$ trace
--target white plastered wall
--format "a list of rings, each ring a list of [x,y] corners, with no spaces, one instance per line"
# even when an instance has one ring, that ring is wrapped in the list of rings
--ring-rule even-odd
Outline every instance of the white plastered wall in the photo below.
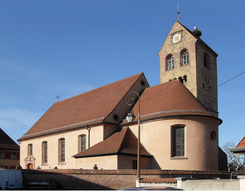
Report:
[[[87,145],[88,147],[88,130],[84,128],[80,128],[82,129],[77,129],[69,131],[57,133],[45,136],[38,137],[26,140],[22,140],[20,146],[20,164],[25,170],[27,167],[24,159],[28,156],[28,144],[33,144],[33,156],[35,159],[35,165],[34,170],[38,167],[42,169],[52,169],[56,167],[60,169],[73,169],[77,168],[76,161],[72,156],[78,153],[78,140],[79,135],[83,134],[87,136],[86,139]],[[101,125],[96,127],[92,127],[90,133],[90,147],[103,140],[103,125]],[[58,159],[59,149],[58,142],[60,138],[65,138],[65,163],[59,163]],[[42,164],[42,142],[47,141],[48,145],[48,164]]]
[[[154,169],[168,169],[191,170],[218,170],[218,126],[217,122],[210,120],[199,118],[191,118],[187,119],[179,119],[157,120],[141,123],[141,143],[150,154],[154,156],[151,168]],[[171,125],[185,125],[185,156],[182,158],[175,158],[171,157],[172,144],[171,135]],[[129,127],[137,138],[137,132],[138,128],[137,124]],[[211,140],[211,131],[215,131],[217,136],[215,140]]]

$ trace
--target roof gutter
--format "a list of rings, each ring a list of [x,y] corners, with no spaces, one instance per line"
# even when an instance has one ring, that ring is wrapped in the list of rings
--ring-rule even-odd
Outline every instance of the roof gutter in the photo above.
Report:
[[[87,127],[96,125],[106,123],[103,121],[100,122],[91,124],[87,124],[82,126],[76,127],[71,128],[57,131],[51,132],[40,134],[37,135],[24,138],[21,139],[21,138],[16,141],[19,141],[25,140],[38,137],[47,135],[51,134],[58,133],[71,130],[82,128],[86,128]]]
[[[137,156],[137,153],[124,153],[116,152],[113,152],[109,153],[102,153],[86,155],[75,155],[71,157],[78,158],[93,157],[97,156],[101,156],[116,155],[126,155],[133,156]],[[139,156],[144,157],[152,157],[152,155],[146,155],[142,154]]]
[[[147,118],[139,121],[143,123],[144,122],[157,119],[164,118],[173,117],[188,116],[193,116],[202,117],[206,117],[214,119],[219,121],[220,122],[219,126],[223,121],[222,120],[216,117],[206,115],[202,115],[186,114],[181,114],[177,115],[170,115],[162,116]],[[135,120],[133,123],[126,123],[121,125],[125,125],[137,123]]]
[[[235,148],[229,149],[231,152],[236,153],[245,152],[245,147],[238,147],[240,148]]]

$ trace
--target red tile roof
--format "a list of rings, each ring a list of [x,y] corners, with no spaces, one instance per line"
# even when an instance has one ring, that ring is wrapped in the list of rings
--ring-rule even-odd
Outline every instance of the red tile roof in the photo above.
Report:
[[[20,148],[18,144],[11,139],[0,127],[0,148],[9,149],[13,149],[17,150],[15,149],[19,150],[19,148]]]
[[[53,104],[49,110],[24,134],[19,140],[21,140],[37,136],[55,132],[69,129],[85,125],[86,124],[91,124],[103,122],[103,121],[112,111],[118,104],[128,91],[141,76],[145,74],[140,73],[130,77],[107,85],[87,92]]]
[[[199,101],[181,82],[177,80],[173,80],[162,84],[147,88],[146,88],[140,98],[140,106],[141,120],[151,118],[160,117],[186,115],[196,115],[209,116],[213,117],[213,115],[208,112],[205,108]],[[139,115],[138,114],[139,102],[137,102],[133,109],[135,116]],[[136,117],[135,121],[138,119]]]
[[[245,147],[245,135],[240,142],[239,142],[235,148],[238,148]]]
[[[76,158],[94,156],[106,155],[119,154],[127,154],[136,155],[137,153],[137,139],[134,134],[133,134],[129,128],[124,128],[120,131],[115,133],[111,136],[97,144],[82,152],[75,155],[73,156]],[[142,145],[141,146],[141,155],[144,156],[152,156],[152,155],[148,153]]]
[[[143,179],[139,180],[139,183],[177,183],[177,180],[174,178],[145,178],[147,179]]]

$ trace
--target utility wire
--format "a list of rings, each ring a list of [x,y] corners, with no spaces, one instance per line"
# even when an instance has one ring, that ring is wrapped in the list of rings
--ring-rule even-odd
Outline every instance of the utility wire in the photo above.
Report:
[[[243,71],[243,72],[226,81],[218,85],[217,87],[221,87],[220,86],[225,84],[234,79],[245,73],[245,71]],[[19,125],[24,127],[28,127],[22,124],[16,123],[8,120],[1,117],[0,118],[1,119],[11,124],[15,125]],[[194,98],[189,100],[188,100],[172,108],[173,109],[190,101],[194,99],[196,98]]]
[[[227,83],[228,82],[232,80],[245,73],[245,71],[241,73],[230,79],[218,85],[218,87],[222,85]]]
[[[222,85],[223,85],[232,80],[245,73],[245,71],[241,73],[226,81],[218,85],[217,88]],[[173,109],[178,107],[193,100],[197,98],[195,97],[193,98],[188,100],[182,103],[181,103],[178,105],[168,110],[169,112],[169,110],[173,110]],[[203,93],[199,95],[205,94]]]

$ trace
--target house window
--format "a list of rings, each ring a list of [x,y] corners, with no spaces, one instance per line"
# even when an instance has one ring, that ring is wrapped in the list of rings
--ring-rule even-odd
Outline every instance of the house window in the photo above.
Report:
[[[33,154],[33,145],[32,144],[28,144],[28,156],[32,156]]]
[[[172,132],[173,130],[172,137],[173,135],[172,141],[173,139],[173,144],[172,149],[173,147],[172,155],[175,156],[184,156],[185,154],[185,134],[184,132],[185,130],[183,126],[179,126],[177,127],[173,127]]]
[[[172,56],[170,56],[168,60],[168,70],[174,69],[174,57]]]
[[[5,152],[4,151],[0,151],[0,159],[5,159]]]
[[[17,159],[17,153],[15,152],[11,152],[11,159]]]
[[[46,141],[45,140],[42,144],[42,162],[43,164],[48,163],[48,145]]]
[[[65,162],[65,139],[63,138],[61,139],[59,139],[59,162]]]

